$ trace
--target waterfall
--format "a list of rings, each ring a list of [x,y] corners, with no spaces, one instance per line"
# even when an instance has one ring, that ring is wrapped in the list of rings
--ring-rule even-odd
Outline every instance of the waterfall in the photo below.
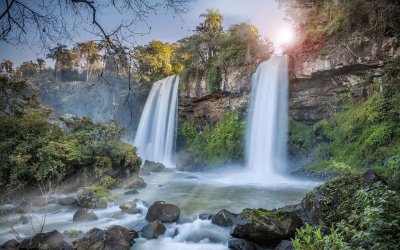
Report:
[[[168,167],[174,167],[174,156],[175,138],[176,124],[177,110],[178,92],[179,78],[177,75],[168,77],[153,84],[152,88],[146,102],[139,124],[136,134],[134,145],[138,147],[138,153],[143,160],[149,160],[162,163]]]
[[[267,61],[260,64],[257,70],[253,75],[251,84],[252,88],[249,117],[246,138],[246,164],[249,170],[257,179],[265,181],[278,177],[284,171],[286,164],[288,121],[288,61],[287,56],[277,56],[271,58]]]

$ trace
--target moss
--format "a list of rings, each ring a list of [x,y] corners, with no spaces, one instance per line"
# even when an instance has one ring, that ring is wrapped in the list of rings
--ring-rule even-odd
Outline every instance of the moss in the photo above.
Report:
[[[113,177],[109,176],[106,176],[101,179],[100,183],[102,187],[109,188],[113,187],[116,183],[116,181]]]
[[[287,212],[281,211],[273,211],[261,208],[257,208],[259,209],[244,209],[241,213],[241,215],[245,217],[250,218],[255,221],[263,220],[267,219],[271,220],[271,219],[285,226],[289,223],[290,223],[291,214]]]
[[[308,125],[307,124],[295,121],[292,117],[289,120],[289,127],[288,150],[289,152],[293,157],[298,156],[304,156],[312,147],[314,141],[313,140],[313,131],[312,126]]]
[[[76,238],[80,235],[80,231],[76,229],[73,229],[69,230],[66,232],[68,236],[68,237],[72,238]]]
[[[112,201],[115,200],[116,196],[114,193],[102,186],[93,185],[91,186],[81,188],[77,191],[78,201],[78,205],[89,208],[102,208],[107,207],[107,203]]]

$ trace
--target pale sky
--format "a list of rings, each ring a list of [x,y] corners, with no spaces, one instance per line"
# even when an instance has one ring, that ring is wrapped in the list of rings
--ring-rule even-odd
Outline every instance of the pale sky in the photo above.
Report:
[[[173,15],[162,10],[156,14],[151,15],[147,21],[149,26],[151,26],[151,32],[142,36],[136,36],[135,44],[144,44],[154,39],[160,40],[166,42],[174,42],[193,33],[194,28],[202,21],[199,17],[201,13],[203,13],[208,9],[219,9],[224,18],[223,26],[227,29],[230,25],[241,22],[247,21],[258,27],[262,37],[267,37],[274,42],[278,49],[279,33],[291,26],[284,21],[284,10],[279,8],[276,0],[195,0],[188,5],[189,11],[181,16],[183,18],[171,16]],[[19,65],[22,61],[36,60],[37,57],[45,58],[46,52],[37,52],[38,48],[33,45],[14,46],[0,41],[0,62],[4,59],[10,59],[14,62],[15,66]],[[106,13],[101,13],[99,20],[106,28],[108,24],[119,22],[114,16]],[[76,40],[79,41],[90,39],[90,35],[84,31],[80,31]],[[143,24],[134,31],[144,32],[147,31],[147,26]]]

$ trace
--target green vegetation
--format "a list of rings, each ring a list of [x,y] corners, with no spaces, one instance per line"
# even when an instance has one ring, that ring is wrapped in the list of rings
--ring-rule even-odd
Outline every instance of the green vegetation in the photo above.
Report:
[[[187,122],[182,125],[181,134],[185,137],[188,152],[192,154],[202,162],[207,165],[217,165],[231,160],[236,161],[243,159],[243,150],[244,140],[243,135],[245,127],[245,123],[239,119],[239,114],[235,111],[229,109],[224,112],[220,121],[214,125],[206,127],[203,131],[198,130],[196,126]]]
[[[310,150],[313,145],[314,141],[313,135],[312,126],[302,123],[298,122],[291,118],[289,118],[289,133],[288,146],[289,154],[294,157],[299,156],[305,156],[306,153]]]
[[[115,200],[116,196],[113,192],[102,186],[96,185],[92,185],[90,186],[81,188],[80,187],[76,193],[78,198],[78,205],[88,208],[106,208],[108,203],[114,200]]]
[[[38,182],[50,181],[57,183],[79,172],[94,173],[91,180],[95,182],[100,180],[105,175],[110,175],[117,171],[125,172],[128,168],[133,173],[137,173],[142,161],[136,154],[137,149],[121,141],[123,130],[113,122],[106,124],[97,124],[86,118],[62,118],[58,121],[50,119],[51,110],[40,105],[34,96],[27,95],[27,84],[23,81],[15,81],[2,76],[0,88],[0,156],[2,160],[0,164],[0,187],[21,188],[27,185],[32,185]],[[110,184],[110,179],[104,179],[105,183]]]

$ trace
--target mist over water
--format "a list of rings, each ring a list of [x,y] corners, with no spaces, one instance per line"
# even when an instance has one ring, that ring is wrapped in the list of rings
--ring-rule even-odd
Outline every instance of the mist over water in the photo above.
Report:
[[[168,167],[174,167],[174,159],[175,137],[177,111],[178,95],[179,77],[174,75],[154,83],[148,97],[140,120],[135,139],[134,145],[138,147],[138,153],[143,160],[149,160],[162,163]]]

